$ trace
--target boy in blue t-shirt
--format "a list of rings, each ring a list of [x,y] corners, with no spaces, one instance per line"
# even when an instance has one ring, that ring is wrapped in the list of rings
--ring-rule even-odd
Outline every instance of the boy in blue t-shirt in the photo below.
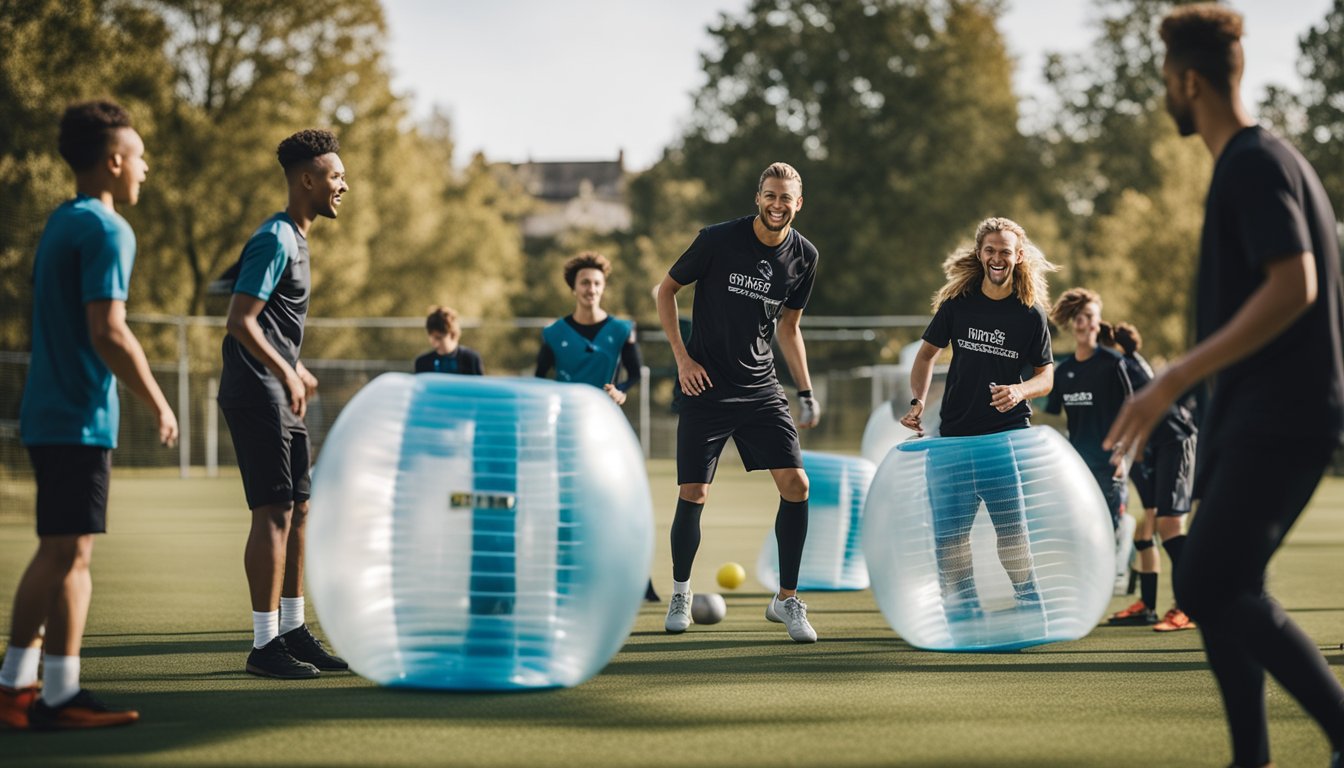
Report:
[[[281,142],[276,152],[289,184],[287,210],[274,214],[251,235],[239,260],[228,314],[218,401],[234,442],[252,521],[243,559],[251,598],[254,641],[244,669],[255,675],[289,679],[317,677],[320,670],[348,670],[346,662],[328,653],[306,627],[303,591],[303,546],[310,491],[310,443],[303,417],[319,382],[298,360],[312,285],[307,235],[316,217],[336,218],[342,195],[349,190],[336,136],[325,130],[302,130]]]
[[[160,442],[170,447],[177,441],[179,424],[149,369],[144,352],[126,323],[125,305],[135,254],[135,236],[129,224],[115,212],[115,204],[135,205],[147,171],[143,143],[124,108],[105,100],[70,105],[60,123],[59,151],[75,172],[77,196],[58,207],[49,217],[36,253],[33,276],[34,302],[32,355],[20,411],[21,438],[30,455],[37,484],[37,529],[40,545],[16,589],[8,648],[0,672],[0,727],[41,730],[94,728],[130,724],[139,718],[134,710],[113,711],[80,686],[80,652],[92,589],[90,565],[94,534],[105,533],[111,454],[117,443],[119,415],[117,379],[155,410]],[[44,680],[38,697],[38,660],[44,661]]]

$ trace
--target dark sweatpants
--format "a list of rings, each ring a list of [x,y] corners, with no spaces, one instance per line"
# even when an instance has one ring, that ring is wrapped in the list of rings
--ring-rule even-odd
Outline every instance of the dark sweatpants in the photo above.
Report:
[[[1204,470],[1202,502],[1191,526],[1173,584],[1178,604],[1200,626],[1209,663],[1222,692],[1236,765],[1258,766],[1270,761],[1263,675],[1267,670],[1321,726],[1337,751],[1344,746],[1344,691],[1316,645],[1263,589],[1266,565],[1309,500],[1331,458],[1333,445],[1325,440],[1298,442],[1280,439],[1260,441],[1246,439],[1222,441]]]

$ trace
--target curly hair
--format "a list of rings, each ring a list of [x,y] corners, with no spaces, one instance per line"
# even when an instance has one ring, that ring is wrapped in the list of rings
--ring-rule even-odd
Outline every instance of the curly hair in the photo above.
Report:
[[[1050,311],[1050,319],[1059,326],[1064,326],[1070,323],[1090,303],[1102,304],[1101,296],[1097,293],[1086,288],[1076,287],[1066,291],[1056,302]]]
[[[427,333],[439,333],[455,338],[460,335],[460,328],[458,322],[458,314],[454,309],[444,306],[435,306],[430,308],[425,325]]]
[[[102,159],[110,141],[118,130],[132,127],[131,116],[123,107],[109,100],[95,100],[68,105],[62,117],[59,128],[58,151],[75,172],[81,172],[92,168]]]
[[[1102,321],[1099,325],[1099,329],[1097,341],[1098,345],[1107,348],[1114,349],[1117,345],[1114,326],[1110,323],[1106,321]]]
[[[585,251],[570,259],[563,265],[563,272],[565,281],[570,289],[574,288],[578,272],[585,269],[599,269],[603,274],[605,279],[610,277],[612,266],[609,260],[601,254],[593,251]]]
[[[1016,236],[1022,256],[1013,271],[1013,292],[1025,306],[1045,306],[1048,302],[1048,286],[1045,273],[1057,270],[1057,266],[1049,262],[1044,255],[1028,238],[1023,228],[1014,221],[1000,217],[991,217],[981,222],[976,229],[974,247],[963,247],[956,250],[945,259],[943,269],[949,281],[933,296],[932,305],[934,312],[946,301],[968,293],[983,281],[986,276],[978,254],[985,238],[992,232],[1011,232]]]
[[[283,140],[277,147],[277,157],[282,168],[288,171],[296,166],[326,154],[340,152],[339,143],[335,135],[329,131],[318,129],[304,129]]]
[[[1160,23],[1159,34],[1166,47],[1168,57],[1182,70],[1193,69],[1205,78],[1215,90],[1225,96],[1230,95],[1233,80],[1240,78],[1244,65],[1243,51],[1240,42],[1243,32],[1243,16],[1229,8],[1213,3],[1201,3],[1174,8]]]
[[[1142,338],[1138,330],[1132,323],[1117,323],[1114,330],[1115,344],[1122,348],[1126,355],[1134,355],[1142,346]]]

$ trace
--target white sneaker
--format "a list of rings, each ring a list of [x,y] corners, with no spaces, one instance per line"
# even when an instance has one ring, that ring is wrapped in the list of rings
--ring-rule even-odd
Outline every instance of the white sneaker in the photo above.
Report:
[[[772,596],[765,609],[765,617],[768,621],[776,623],[784,623],[784,619],[780,614],[776,612],[777,596]]]
[[[779,601],[777,597],[772,598],[771,603],[767,610],[768,620],[772,611],[777,618],[773,619],[785,624],[791,638],[797,643],[812,643],[817,641],[817,634],[808,621],[806,604],[795,596]]]
[[[685,593],[673,593],[669,601],[668,610],[665,622],[665,630],[669,633],[678,634],[686,631],[692,622],[691,611],[692,595],[689,591]]]

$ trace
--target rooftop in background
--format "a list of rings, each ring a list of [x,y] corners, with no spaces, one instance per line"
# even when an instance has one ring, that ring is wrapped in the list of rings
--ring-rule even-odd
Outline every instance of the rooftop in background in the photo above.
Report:
[[[529,194],[539,199],[554,202],[565,201],[585,195],[592,195],[601,198],[623,199],[625,171],[624,166],[624,152],[620,151],[614,161],[532,161],[510,164],[517,178]]]
[[[529,161],[521,163],[501,163],[495,167],[507,170],[537,202],[533,211],[521,222],[524,236],[532,238],[556,237],[565,232],[586,230],[603,234],[629,228],[631,217],[625,194],[624,152],[620,151],[614,161]]]

